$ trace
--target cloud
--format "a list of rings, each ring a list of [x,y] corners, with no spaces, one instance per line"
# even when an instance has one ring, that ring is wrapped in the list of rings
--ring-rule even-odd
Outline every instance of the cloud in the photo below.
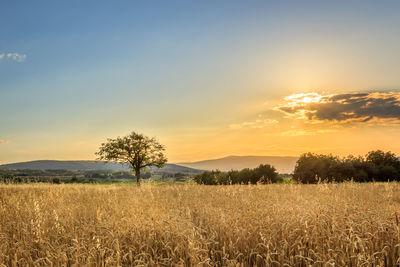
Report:
[[[275,124],[279,122],[277,120],[269,119],[256,119],[258,120],[247,122],[245,122],[237,124],[233,124],[229,125],[229,128],[232,129],[253,128],[254,129],[261,129],[272,124]]]
[[[27,56],[26,54],[14,53],[0,53],[0,60],[4,59],[8,59],[13,60],[17,62],[21,62],[25,61],[25,60]]]
[[[381,92],[377,93],[354,93],[344,94],[322,95],[316,93],[300,94],[293,95],[285,98],[285,103],[275,109],[285,113],[290,116],[300,119],[304,119],[313,122],[322,122],[327,121],[341,123],[375,123],[396,124],[400,124],[400,92]]]
[[[281,133],[280,135],[283,136],[313,136],[318,134],[331,133],[337,132],[339,130],[330,129],[326,129],[328,130],[289,130]]]
[[[0,140],[0,144],[7,144],[10,142],[7,140]]]

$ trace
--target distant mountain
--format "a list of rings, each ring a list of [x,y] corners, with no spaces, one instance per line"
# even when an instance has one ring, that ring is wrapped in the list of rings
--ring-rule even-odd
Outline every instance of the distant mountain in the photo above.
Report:
[[[189,162],[173,164],[166,164],[162,169],[152,168],[151,171],[155,173],[177,173],[194,174],[202,172],[202,170],[213,170],[218,169],[222,171],[227,171],[232,169],[236,170],[240,170],[244,168],[254,168],[261,164],[271,164],[281,173],[289,173],[293,172],[295,164],[298,158],[296,157],[261,156],[229,156],[222,158],[193,162]],[[109,162],[97,161],[68,161],[46,160],[33,161],[16,163],[0,165],[0,168],[15,169],[19,170],[26,169],[57,170],[79,171],[102,170],[129,171],[128,165]]]
[[[192,168],[198,169],[209,170],[213,170],[218,169],[222,171],[235,170],[240,170],[244,168],[254,168],[262,164],[268,164],[272,165],[281,173],[289,173],[293,172],[298,157],[294,157],[264,156],[229,156],[223,158],[207,160],[194,162],[190,162],[178,163],[180,165]]]
[[[95,161],[68,161],[46,160],[36,160],[38,161],[33,161],[16,163],[0,165],[0,168],[15,169],[20,170],[25,169],[58,170],[78,171],[101,170],[109,170],[124,171],[128,171],[129,169],[128,165],[109,162]],[[163,168],[159,169],[155,168],[152,168],[152,172],[177,173],[193,174],[202,172],[198,170],[188,167],[182,166],[175,164],[166,164]]]

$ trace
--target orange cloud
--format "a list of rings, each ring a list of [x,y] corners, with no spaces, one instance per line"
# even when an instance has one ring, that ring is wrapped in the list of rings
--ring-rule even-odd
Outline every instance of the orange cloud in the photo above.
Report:
[[[278,123],[278,121],[273,119],[256,119],[258,120],[247,122],[248,121],[241,123],[237,124],[233,124],[229,125],[229,128],[232,129],[252,128],[257,129],[261,129],[269,125]]]
[[[331,133],[337,132],[339,130],[331,129],[327,129],[325,130],[291,130],[283,132],[279,135],[284,136],[313,136],[318,134]]]
[[[305,119],[311,122],[318,122],[327,121],[339,123],[365,123],[400,124],[400,92],[382,92],[378,93],[356,93],[328,95],[321,95],[316,93],[300,94],[293,95],[285,98],[286,103],[276,108],[288,115],[300,119]]]

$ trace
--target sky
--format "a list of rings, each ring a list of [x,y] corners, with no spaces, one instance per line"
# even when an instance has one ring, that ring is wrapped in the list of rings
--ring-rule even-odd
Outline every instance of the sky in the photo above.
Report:
[[[126,135],[133,131],[156,137],[165,147],[169,162],[195,161],[232,155],[261,155],[296,156],[306,152],[360,155],[375,149],[389,150],[400,155],[400,50],[400,1],[232,1],[122,1],[8,1],[1,4],[0,32],[0,164],[41,159],[74,160],[93,160],[100,144],[110,138]]]

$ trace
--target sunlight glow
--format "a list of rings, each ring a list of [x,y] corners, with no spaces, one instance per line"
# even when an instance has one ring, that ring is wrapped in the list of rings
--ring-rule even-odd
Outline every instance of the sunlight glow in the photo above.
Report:
[[[294,94],[289,96],[285,98],[285,100],[290,101],[294,106],[297,105],[304,103],[304,104],[313,103],[317,103],[322,101],[320,100],[324,97],[323,96],[317,93],[300,93],[298,94]]]

